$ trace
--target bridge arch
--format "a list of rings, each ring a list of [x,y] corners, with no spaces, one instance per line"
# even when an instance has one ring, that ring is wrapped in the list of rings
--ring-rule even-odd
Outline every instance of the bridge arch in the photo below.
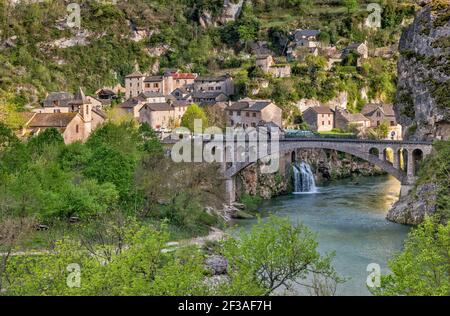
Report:
[[[371,163],[377,166],[394,177],[401,182],[404,182],[405,176],[402,171],[396,168],[393,163],[385,159],[381,159],[381,155],[375,155],[368,152],[372,149],[375,148],[380,152],[378,147],[360,148],[360,146],[343,146],[342,143],[329,141],[329,142],[320,141],[320,145],[313,142],[287,142],[282,144],[279,148],[278,152],[271,153],[271,155],[277,154],[281,157],[286,153],[290,153],[291,162],[297,149],[327,149],[347,153]],[[233,163],[232,167],[226,170],[226,177],[233,177],[242,170],[255,163],[256,162],[241,162],[239,163]],[[386,148],[380,151],[383,153]],[[394,149],[390,148],[394,153],[395,153]],[[267,157],[258,157],[262,159]]]
[[[414,175],[417,175],[417,173],[421,163],[422,163],[424,156],[424,154],[422,150],[418,148],[417,148],[412,151],[412,158],[413,169]]]

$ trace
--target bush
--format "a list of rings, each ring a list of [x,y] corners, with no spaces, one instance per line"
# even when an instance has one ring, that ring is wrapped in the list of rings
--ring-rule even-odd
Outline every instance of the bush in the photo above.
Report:
[[[254,212],[258,211],[258,208],[262,202],[263,199],[260,196],[256,195],[250,195],[246,193],[244,193],[240,198],[241,203],[245,204],[246,210]]]

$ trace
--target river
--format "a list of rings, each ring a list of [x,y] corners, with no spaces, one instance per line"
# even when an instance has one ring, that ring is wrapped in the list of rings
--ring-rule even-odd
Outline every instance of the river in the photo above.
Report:
[[[336,255],[333,261],[333,265],[339,274],[349,280],[338,286],[336,295],[371,295],[366,287],[367,267],[370,263],[376,263],[380,265],[383,273],[387,272],[387,262],[395,254],[402,250],[403,243],[410,229],[409,227],[389,222],[385,218],[387,211],[398,198],[400,190],[400,183],[395,179],[389,176],[369,177],[349,180],[336,181],[326,186],[318,187],[317,193],[282,196],[265,202],[260,208],[262,212],[270,212],[283,217],[289,217],[292,223],[302,222],[317,234],[317,239],[319,243],[319,251],[323,253],[335,251]],[[237,222],[237,227],[250,228],[257,220],[241,220]],[[297,288],[297,292],[301,294],[303,289]]]

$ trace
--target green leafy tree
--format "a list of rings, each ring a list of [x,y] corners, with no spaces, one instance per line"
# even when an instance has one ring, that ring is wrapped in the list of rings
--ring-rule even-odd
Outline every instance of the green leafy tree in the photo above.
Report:
[[[383,276],[381,280],[381,288],[372,290],[376,295],[401,296],[409,295],[414,296],[450,296],[450,222],[445,225],[440,224],[436,224],[432,218],[427,218],[422,224],[411,232],[405,243],[405,250],[388,263],[392,273]]]
[[[357,0],[343,0],[343,4],[347,9],[347,11],[350,15],[350,13],[355,12],[358,7],[359,4]]]
[[[209,126],[208,125],[208,120],[205,112],[201,107],[196,104],[191,104],[187,109],[183,116],[182,117],[181,122],[181,126],[188,128],[191,132],[194,132],[194,124],[195,120],[200,120],[202,124],[202,128],[204,129]]]
[[[302,225],[293,225],[286,219],[271,216],[265,223],[260,220],[249,232],[241,231],[238,238],[232,238],[224,243],[224,254],[229,261],[231,282],[228,288],[224,289],[235,295],[269,295],[282,288],[291,289],[293,284],[301,284],[307,287],[313,287],[306,281],[311,274],[319,275],[337,282],[342,281],[333,268],[331,262],[333,255],[321,256],[317,250],[317,243],[314,235],[309,229]],[[242,284],[248,286],[252,284],[250,288],[241,288]],[[246,289],[250,293],[245,293]]]

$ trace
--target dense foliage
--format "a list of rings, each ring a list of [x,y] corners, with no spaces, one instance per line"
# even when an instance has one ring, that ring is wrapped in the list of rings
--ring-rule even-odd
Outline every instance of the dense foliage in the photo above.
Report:
[[[304,226],[292,226],[288,221],[271,217],[267,223],[259,223],[255,229],[248,233],[242,232],[238,240],[231,237],[225,242],[214,245],[210,251],[222,253],[230,264],[228,277],[219,282],[209,282],[210,272],[203,266],[204,252],[196,246],[188,246],[172,248],[167,244],[169,237],[165,223],[155,227],[143,226],[131,219],[113,217],[102,222],[90,233],[84,233],[77,238],[68,239],[57,241],[52,252],[13,257],[3,274],[4,288],[6,295],[255,295],[271,294],[281,286],[287,287],[294,281],[305,278],[311,271],[326,278],[339,279],[330,264],[330,256],[322,257],[316,250],[317,245],[311,233]],[[273,272],[274,279],[268,279],[266,272]],[[311,292],[318,295],[332,293]],[[268,267],[263,272],[260,267]]]
[[[372,291],[378,295],[387,295],[402,296],[406,295],[417,296],[450,296],[450,222],[445,225],[435,223],[434,219],[428,218],[425,222],[411,232],[406,242],[404,251],[390,261],[389,266],[392,272],[382,277],[381,288]]]
[[[48,129],[24,143],[18,141],[14,134],[5,125],[0,124],[1,145],[0,158],[0,218],[6,218],[12,216],[33,217],[43,222],[50,223],[75,217],[85,220],[98,217],[116,210],[143,218],[168,218],[170,224],[192,232],[200,233],[218,220],[213,216],[204,212],[203,207],[212,200],[221,201],[220,183],[215,183],[217,168],[212,165],[207,167],[199,166],[194,168],[175,163],[164,156],[162,145],[147,124],[137,126],[131,122],[125,122],[120,124],[108,123],[96,130],[85,144],[79,143],[65,145],[59,132],[54,129]],[[207,196],[213,195],[214,199]]]

